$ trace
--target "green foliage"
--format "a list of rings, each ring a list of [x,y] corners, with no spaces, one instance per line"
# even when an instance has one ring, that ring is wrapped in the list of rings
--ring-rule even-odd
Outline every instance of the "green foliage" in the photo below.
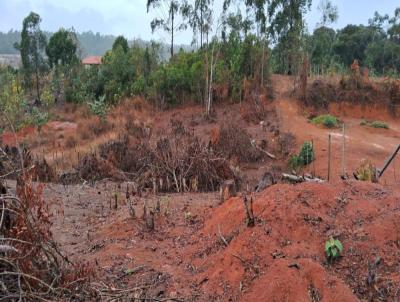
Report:
[[[40,78],[46,67],[45,56],[45,50],[47,42],[46,37],[40,28],[41,19],[38,14],[32,12],[23,20],[23,29],[21,33],[21,43],[14,45],[20,51],[25,79],[25,87],[32,88],[32,76],[35,75],[35,84],[37,101],[40,101]]]
[[[49,115],[48,112],[39,110],[39,108],[35,107],[33,107],[32,110],[28,116],[28,117],[26,121],[27,124],[38,126],[40,127],[47,123],[49,119]]]
[[[302,146],[298,158],[299,156],[299,160],[302,164],[303,165],[307,165],[311,163],[315,158],[315,154],[312,143],[308,141],[305,141]]]
[[[167,14],[161,14],[164,18],[156,18],[152,20],[150,25],[153,33],[158,29],[162,29],[168,33],[171,37],[170,52],[172,58],[174,55],[174,37],[177,31],[180,31],[186,28],[186,25],[183,23],[177,25],[176,17],[180,10],[181,3],[176,0],[147,0],[147,11],[148,13],[150,8],[157,9],[161,7],[167,7]]]
[[[310,10],[312,1],[310,0],[302,0],[290,1],[290,5],[286,0],[270,0],[268,8],[268,13],[271,23],[269,29],[270,34],[277,43],[277,45],[274,49],[274,55],[277,63],[278,71],[283,73],[294,74],[298,72],[300,61],[301,50],[303,45],[302,37],[303,37],[305,23],[303,18],[306,12]]]
[[[107,113],[107,105],[105,101],[105,96],[102,96],[97,99],[93,101],[88,103],[89,105],[89,107],[92,113],[102,118],[105,118]]]
[[[321,26],[326,26],[327,24],[336,22],[338,18],[338,7],[335,5],[329,0],[321,0],[320,5],[319,3],[318,8],[321,12],[322,14],[321,23],[320,21]]]
[[[387,123],[380,121],[374,121],[371,123],[371,127],[376,128],[390,129],[389,128],[389,127]]]
[[[289,159],[288,166],[289,164],[290,169],[294,170],[298,172],[301,167],[303,167],[303,162],[299,155],[295,154],[293,156],[292,154],[290,158]]]
[[[385,122],[381,121],[376,121],[364,120],[360,122],[361,127],[362,126],[369,126],[375,128],[389,129],[389,125]]]
[[[315,160],[315,154],[312,143],[307,141],[303,143],[303,144],[298,155],[296,154],[292,155],[289,160],[288,164],[290,168],[296,171],[297,171],[304,166],[308,165],[309,164],[313,161]]]
[[[318,125],[323,125],[328,128],[333,128],[338,126],[338,121],[336,117],[328,114],[324,114],[326,115],[320,115],[312,119],[312,123]]]
[[[341,256],[343,251],[343,246],[341,242],[337,239],[335,239],[332,237],[330,237],[330,239],[326,241],[325,246],[325,251],[327,259],[332,262]]]
[[[77,48],[77,38],[74,32],[66,30],[62,28],[54,34],[50,39],[48,44],[46,48],[46,53],[48,57],[49,63],[51,67],[60,65],[63,66],[70,65],[77,62],[78,58],[76,54]]]
[[[128,42],[126,38],[122,36],[118,36],[115,40],[113,44],[112,49],[114,51],[119,47],[121,47],[124,52],[127,53],[129,49]]]
[[[24,105],[25,92],[22,86],[22,82],[20,78],[16,72],[10,69],[6,69],[0,68],[0,108],[1,112],[8,120],[13,126],[18,127],[18,125],[22,119],[24,114],[25,104]]]

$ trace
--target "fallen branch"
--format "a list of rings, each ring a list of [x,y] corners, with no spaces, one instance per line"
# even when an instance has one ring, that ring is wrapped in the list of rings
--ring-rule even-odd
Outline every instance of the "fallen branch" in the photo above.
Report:
[[[325,181],[325,180],[318,178],[305,176],[301,176],[290,174],[283,173],[282,176],[282,178],[293,182],[299,182],[297,183],[305,182],[309,182],[324,183]]]
[[[9,245],[0,245],[0,252],[14,252],[18,253],[19,251],[15,248]]]
[[[255,140],[251,140],[251,145],[258,150],[262,152],[272,159],[276,159],[276,156],[270,153],[265,150],[264,150],[258,146],[256,144]]]

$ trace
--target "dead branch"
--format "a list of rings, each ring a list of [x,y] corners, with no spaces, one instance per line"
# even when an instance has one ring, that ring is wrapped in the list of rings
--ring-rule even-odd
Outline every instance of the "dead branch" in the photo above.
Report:
[[[227,248],[228,244],[229,245],[227,241],[222,234],[220,229],[220,225],[218,225],[218,230],[219,236],[221,240]]]
[[[262,152],[272,159],[276,159],[276,156],[270,153],[265,150],[264,150],[258,146],[256,144],[255,140],[251,140],[251,145],[255,148],[261,152]]]
[[[282,178],[288,180],[292,182],[311,182],[324,183],[325,181],[325,180],[318,178],[305,176],[301,176],[290,174],[283,173],[282,176]]]
[[[246,195],[243,195],[243,202],[245,207],[246,213],[246,225],[249,227],[253,227],[255,224],[255,220],[253,210],[253,198],[251,197],[249,202]]]

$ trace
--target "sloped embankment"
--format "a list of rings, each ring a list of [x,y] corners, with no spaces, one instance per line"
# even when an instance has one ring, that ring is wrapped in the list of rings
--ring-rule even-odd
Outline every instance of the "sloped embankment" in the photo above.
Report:
[[[349,182],[336,185],[323,184],[275,185],[256,196],[254,204],[254,213],[256,217],[256,225],[252,229],[245,226],[245,212],[241,198],[232,198],[212,212],[199,236],[204,239],[204,246],[193,255],[192,262],[195,267],[199,267],[198,281],[205,293],[209,293],[209,298],[238,299],[242,301],[355,301],[362,299],[393,301],[400,298],[399,284],[400,279],[399,266],[400,213],[399,194],[379,185],[368,183]],[[329,236],[337,237],[343,243],[345,250],[341,259],[333,264],[327,264],[324,253],[324,245]]]

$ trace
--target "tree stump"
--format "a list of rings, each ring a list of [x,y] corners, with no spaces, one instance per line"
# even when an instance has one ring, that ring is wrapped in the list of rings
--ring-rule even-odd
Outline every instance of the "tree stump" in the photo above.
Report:
[[[150,231],[154,230],[154,213],[151,209],[148,214],[147,216],[146,214],[146,222],[145,220],[146,224],[147,230]]]
[[[255,192],[260,192],[272,185],[277,183],[276,182],[274,177],[271,172],[266,172],[260,180],[256,187],[255,188]]]
[[[236,186],[234,180],[227,180],[221,185],[220,192],[220,202],[222,203],[232,197],[236,196]]]

